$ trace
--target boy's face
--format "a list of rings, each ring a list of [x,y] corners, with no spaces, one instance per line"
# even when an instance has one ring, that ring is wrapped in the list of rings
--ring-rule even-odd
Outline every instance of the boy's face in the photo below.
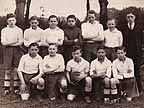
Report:
[[[120,61],[121,60],[125,57],[126,54],[127,53],[122,50],[119,50],[118,48],[117,53],[117,57]]]
[[[57,18],[50,18],[49,22],[49,26],[52,28],[53,28],[57,27],[58,23]]]
[[[36,57],[39,51],[39,50],[37,46],[31,46],[29,49],[29,53],[31,57]]]
[[[108,20],[107,25],[109,29],[111,29],[115,28],[116,24],[114,19],[112,20]]]
[[[8,18],[7,22],[10,27],[11,27],[15,26],[16,22],[16,18],[14,17],[10,18]]]
[[[32,28],[33,29],[37,29],[38,24],[39,24],[38,20],[32,20],[31,19],[30,24]]]
[[[48,49],[49,55],[51,56],[55,56],[57,52],[57,46],[55,45],[50,45]]]
[[[106,53],[104,49],[99,49],[97,52],[97,57],[100,59],[104,59],[106,55]]]
[[[136,18],[134,14],[130,13],[128,14],[127,14],[126,18],[128,23],[132,23],[136,20],[134,19]]]
[[[69,18],[68,21],[69,22],[67,22],[70,27],[74,27],[76,24],[76,22],[74,18]]]
[[[96,14],[88,14],[88,18],[89,22],[94,22],[96,18],[95,15]]]
[[[80,59],[81,55],[82,55],[81,50],[77,50],[74,52],[72,52],[73,59],[77,61],[78,60]]]

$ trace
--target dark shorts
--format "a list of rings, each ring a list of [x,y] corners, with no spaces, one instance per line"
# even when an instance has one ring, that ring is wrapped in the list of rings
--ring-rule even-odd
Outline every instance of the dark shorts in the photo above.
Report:
[[[85,89],[85,79],[83,79],[78,82],[73,84],[69,84],[68,87],[68,92],[69,90],[68,94],[72,94],[77,96],[78,95],[84,95]]]
[[[45,77],[45,85],[46,83],[45,87],[46,87],[45,91],[49,98],[58,97],[60,95],[60,91],[61,85],[60,83],[63,78],[65,78],[65,76],[63,72],[59,72],[61,73],[51,74],[47,74],[43,77]]]
[[[135,97],[139,96],[139,93],[136,81],[134,77],[132,78],[126,78],[122,80],[120,80],[120,87],[121,91],[126,91],[127,96],[130,97]]]
[[[34,74],[30,74],[22,73],[24,80],[26,84],[26,91],[24,92],[27,92],[31,94],[33,90],[36,90],[36,85],[32,84],[30,81],[31,79],[38,75],[38,73]]]
[[[4,68],[8,69],[12,67],[17,68],[21,57],[23,54],[23,52],[20,47],[16,46],[5,46],[3,49],[3,60]]]

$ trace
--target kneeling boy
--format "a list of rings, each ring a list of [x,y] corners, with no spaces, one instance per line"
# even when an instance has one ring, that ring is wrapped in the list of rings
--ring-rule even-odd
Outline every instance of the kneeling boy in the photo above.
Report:
[[[113,101],[114,97],[114,96],[112,95],[117,95],[117,91],[116,84],[112,84],[117,82],[114,80],[116,79],[112,78],[111,69],[112,65],[110,60],[107,59],[105,50],[104,46],[100,46],[99,48],[98,46],[97,53],[97,58],[91,62],[91,64],[90,75],[93,81],[93,85],[94,89],[93,89],[97,99],[99,100],[103,98],[104,98],[104,102],[110,101],[110,94],[111,96]]]
[[[20,79],[21,83],[21,94],[27,93],[29,95],[34,92],[32,91],[37,88],[37,91],[41,93],[37,93],[37,94],[41,94],[43,89],[44,89],[44,81],[42,77],[43,74],[42,69],[42,60],[41,56],[38,55],[39,48],[37,47],[39,47],[37,43],[31,43],[29,46],[29,50],[28,54],[22,56],[22,59],[21,57],[20,62],[18,68],[18,75]],[[40,97],[39,95],[38,97]]]
[[[64,73],[65,66],[64,63],[64,59],[62,55],[61,54],[57,54],[57,52],[58,48],[56,44],[50,44],[48,49],[49,55],[45,56],[43,62],[43,72],[45,73],[46,81],[46,87],[48,94],[50,100],[53,101],[57,99],[57,97],[61,94],[59,93],[66,89],[67,88],[67,84],[66,79]]]
[[[67,65],[66,69],[67,73],[67,77],[69,84],[69,93],[67,97],[67,98],[69,101],[73,101],[78,94],[82,92],[82,96],[83,95],[85,96],[85,100],[87,103],[91,103],[91,101],[89,97],[89,93],[91,92],[91,88],[89,88],[89,83],[90,85],[92,81],[90,77],[88,77],[89,69],[89,62],[82,58],[81,55],[82,55],[81,48],[78,46],[73,46],[73,47],[72,53],[73,59],[68,62]]]

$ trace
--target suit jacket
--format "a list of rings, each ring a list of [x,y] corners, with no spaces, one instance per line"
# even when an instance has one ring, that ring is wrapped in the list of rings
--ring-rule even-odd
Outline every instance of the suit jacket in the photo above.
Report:
[[[135,39],[131,41],[135,41],[134,42],[133,44],[135,44],[133,50],[129,52],[126,53],[129,53],[130,55],[139,56],[137,57],[141,56],[142,51],[141,50],[143,43],[143,33],[141,28],[136,22],[133,29],[134,30],[130,30],[127,24],[124,25],[121,31],[122,31],[123,38],[124,42],[123,40],[123,45],[126,47],[127,51],[129,51],[130,45],[129,46],[129,41],[130,41],[132,40],[130,39]]]

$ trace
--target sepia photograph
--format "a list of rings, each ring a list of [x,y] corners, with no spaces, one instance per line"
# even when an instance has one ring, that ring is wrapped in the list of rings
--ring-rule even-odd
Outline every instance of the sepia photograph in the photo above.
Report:
[[[0,108],[144,108],[144,30],[144,0],[0,0]]]

